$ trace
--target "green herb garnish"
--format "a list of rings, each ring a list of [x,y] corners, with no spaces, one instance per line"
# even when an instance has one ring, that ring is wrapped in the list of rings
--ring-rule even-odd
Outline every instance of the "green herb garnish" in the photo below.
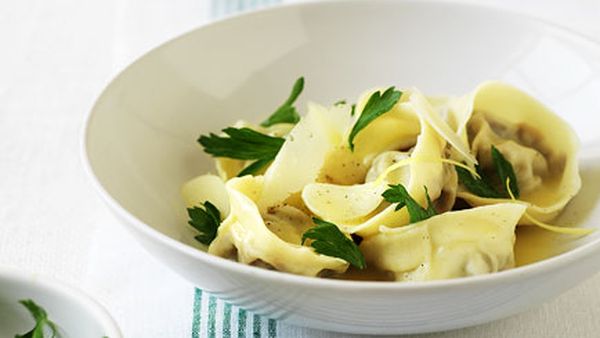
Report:
[[[213,204],[206,200],[203,204],[204,208],[197,206],[187,209],[190,220],[187,223],[200,232],[201,233],[194,238],[205,245],[209,245],[217,235],[217,231],[221,221],[221,216],[219,211]]]
[[[22,335],[15,335],[15,338],[52,338],[59,337],[59,335],[56,324],[49,320],[47,313],[43,308],[38,305],[31,299],[18,301],[29,311],[31,315],[34,319],[36,323],[33,329],[26,333]],[[52,335],[46,335],[45,332],[50,332]]]
[[[496,147],[492,145],[491,150],[492,161],[494,166],[495,174],[488,174],[482,170],[480,166],[476,164],[475,168],[480,178],[475,177],[467,170],[461,167],[455,166],[459,179],[468,190],[478,196],[488,198],[511,198],[505,186],[506,179],[510,177],[510,190],[517,199],[520,194],[517,181],[517,178],[511,163],[507,160]],[[500,184],[494,184],[495,179]],[[494,187],[499,185],[500,189]]]
[[[284,123],[291,123],[295,124],[301,119],[296,109],[293,105],[296,100],[303,90],[304,84],[304,78],[300,76],[295,82],[289,97],[273,114],[259,125],[264,127],[268,127],[275,124]]]
[[[406,189],[401,183],[397,185],[389,185],[389,188],[382,195],[387,202],[394,203],[398,203],[395,209],[396,211],[406,206],[409,214],[411,223],[415,223],[429,218],[438,214],[434,208],[426,187],[424,186],[427,203],[427,208],[423,208],[419,203],[412,198]]]
[[[204,151],[215,157],[224,157],[243,160],[255,160],[255,162],[246,167],[238,176],[255,173],[275,158],[285,140],[279,137],[274,137],[266,135],[248,128],[244,128],[238,129],[229,127],[222,130],[229,137],[215,135],[212,132],[209,136],[203,135],[197,141],[204,147]]]
[[[397,90],[392,86],[386,90],[382,95],[380,91],[378,91],[372,94],[363,109],[360,116],[353,127],[349,136],[348,140],[351,151],[354,149],[354,145],[353,141],[357,134],[376,118],[392,109],[393,106],[397,103],[403,93]]]
[[[247,166],[237,174],[237,177],[242,177],[246,175],[251,175],[256,173],[271,162],[273,160],[271,159],[261,159],[263,160],[258,160],[254,162]]]
[[[244,160],[252,160],[270,158],[274,158],[285,141],[283,138],[269,136],[253,130],[249,128],[242,128],[238,129],[229,127],[222,130],[228,137],[222,136],[218,136],[212,133],[208,136],[202,135],[197,141],[204,147],[204,151],[216,157],[225,157]]]
[[[256,173],[270,163],[276,156],[284,142],[284,138],[269,136],[248,128],[233,128],[229,127],[222,130],[227,136],[219,136],[211,133],[207,136],[202,134],[198,140],[203,147],[205,152],[209,153],[214,157],[224,157],[242,160],[255,160],[249,165],[240,172],[237,176],[242,176]],[[304,78],[300,77],[296,81],[288,98],[269,118],[261,123],[261,126],[266,127],[280,123],[297,123],[300,118],[293,104],[303,90],[304,84]]]
[[[302,237],[302,245],[308,239],[312,239],[311,245],[317,253],[323,254],[329,256],[341,258],[359,269],[364,269],[366,266],[365,258],[353,240],[344,235],[335,224],[317,218],[313,218],[313,221],[316,225],[305,232]]]
[[[510,195],[506,188],[505,183],[507,180],[507,178],[510,178],[509,185],[510,190],[516,198],[519,198],[520,192],[517,181],[517,178],[512,165],[502,154],[496,147],[492,145],[491,148],[491,154],[495,169],[499,179],[500,179],[502,189],[507,197]]]
[[[502,196],[493,186],[489,180],[489,178],[484,174],[479,165],[476,165],[475,168],[480,177],[480,178],[475,177],[472,173],[465,169],[457,166],[455,166],[456,171],[458,175],[459,179],[465,186],[469,191],[479,196],[489,198],[501,198]]]
[[[338,106],[347,104],[347,101],[345,99],[341,99],[334,103],[334,106]]]

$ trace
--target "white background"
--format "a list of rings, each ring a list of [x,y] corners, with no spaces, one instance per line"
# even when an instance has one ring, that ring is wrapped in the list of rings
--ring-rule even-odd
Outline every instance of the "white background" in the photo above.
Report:
[[[190,0],[105,0],[101,1],[45,0],[5,1],[0,2],[0,264],[53,277],[84,289],[105,305],[119,323],[126,337],[190,337],[192,313],[193,287],[149,256],[113,218],[92,189],[85,176],[80,161],[80,135],[84,116],[102,89],[117,72],[146,51],[166,40],[235,8],[234,1],[223,0],[217,9],[216,1]],[[600,274],[553,301],[520,315],[474,328],[431,335],[437,337],[599,337],[600,332]],[[568,1],[510,1],[479,1],[521,11],[569,26],[596,39],[600,39],[600,2],[592,0]],[[330,334],[290,327],[287,334],[326,337]]]

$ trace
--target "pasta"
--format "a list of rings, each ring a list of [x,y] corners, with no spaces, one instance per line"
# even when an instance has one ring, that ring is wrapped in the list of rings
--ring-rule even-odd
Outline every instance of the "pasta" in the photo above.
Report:
[[[392,271],[398,281],[441,279],[475,275],[503,270],[514,266],[513,246],[515,239],[515,226],[525,209],[523,205],[507,203],[501,203],[488,206],[444,213],[418,223],[392,229],[382,226],[377,234],[364,240],[360,246],[368,261],[383,270]]]
[[[537,101],[514,87],[498,82],[485,82],[463,97],[427,97],[415,88],[397,89],[393,87],[366,91],[354,104],[339,102],[328,107],[310,102],[305,117],[301,118],[293,104],[305,84],[301,77],[295,84],[289,99],[260,125],[239,121],[219,135],[202,135],[199,140],[205,151],[216,158],[217,175],[207,174],[195,178],[183,185],[182,194],[190,216],[189,222],[208,253],[265,268],[308,276],[343,278],[372,273],[396,281],[416,281],[455,278],[496,272],[514,267],[516,230],[518,225],[538,225],[545,230],[578,235],[585,235],[590,230],[551,224],[581,187],[576,158],[578,143],[575,135],[567,124]]]
[[[308,247],[300,245],[300,237],[290,236],[287,241],[278,236],[266,226],[256,204],[264,186],[264,178],[246,176],[241,178],[236,178],[229,181],[226,186],[230,197],[231,211],[219,229],[219,235],[208,248],[209,253],[219,256],[229,256],[235,251],[238,261],[249,264],[259,261],[281,271],[311,276],[315,276],[323,270],[329,270],[337,272],[344,272],[349,264],[340,259],[323,255],[316,253]],[[289,220],[280,220],[294,229],[307,225],[300,217],[298,225]]]
[[[533,98],[515,88],[505,84],[496,82],[487,82],[478,87],[471,96],[471,109],[463,113],[461,134],[469,134],[471,150],[480,160],[483,168],[491,167],[490,145],[494,143],[513,165],[522,191],[522,199],[528,206],[528,210],[535,218],[545,222],[554,219],[579,190],[581,186],[576,156],[579,145],[577,137],[566,123]],[[486,198],[481,198],[466,191],[460,191],[459,196],[475,206],[496,203]],[[529,219],[523,218],[519,224],[533,224]]]

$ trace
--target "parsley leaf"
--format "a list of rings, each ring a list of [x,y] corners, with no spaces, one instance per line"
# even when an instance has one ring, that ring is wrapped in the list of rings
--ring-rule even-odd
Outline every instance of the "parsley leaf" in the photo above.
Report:
[[[289,97],[272,115],[260,124],[260,125],[264,127],[268,127],[275,124],[282,123],[296,123],[301,119],[296,109],[293,104],[296,100],[303,90],[304,86],[304,78],[300,76],[295,82]]]
[[[283,138],[269,136],[253,130],[249,128],[242,128],[238,129],[229,127],[222,130],[228,137],[219,136],[212,133],[208,136],[202,135],[197,141],[204,147],[204,151],[216,157],[225,157],[244,160],[250,160],[270,158],[274,158],[285,141]]]
[[[317,253],[323,254],[329,256],[341,258],[359,269],[364,269],[366,265],[365,259],[358,247],[352,240],[344,235],[335,224],[317,218],[313,218],[313,222],[317,225],[309,229],[302,235],[302,243],[303,245],[306,239],[313,239],[311,245]]]
[[[334,103],[334,106],[344,105],[348,103],[347,102],[345,99],[342,99]]]
[[[475,168],[480,178],[475,177],[467,170],[461,167],[455,166],[459,179],[465,186],[468,190],[478,196],[489,198],[509,198],[510,196],[505,186],[506,179],[510,177],[510,190],[513,192],[514,196],[518,198],[520,194],[517,181],[517,178],[511,163],[507,160],[496,147],[492,145],[491,150],[492,161],[494,166],[495,175],[484,172],[478,164]],[[498,190],[497,186],[501,187]],[[497,184],[492,183],[497,182]]]
[[[225,157],[243,160],[257,160],[241,171],[238,176],[253,174],[268,164],[277,155],[285,140],[279,137],[274,137],[266,135],[248,128],[244,128],[238,129],[229,127],[222,131],[230,137],[219,136],[211,133],[209,136],[202,135],[197,141],[204,147],[204,151],[216,157]]]
[[[509,195],[508,191],[506,191],[505,183],[508,177],[510,179],[509,186],[511,191],[517,199],[520,197],[520,191],[518,185],[517,178],[512,165],[501,153],[496,147],[492,145],[491,148],[491,154],[495,169],[498,176],[500,180],[502,188],[506,195]]]
[[[353,141],[357,134],[376,118],[392,109],[393,106],[397,103],[403,93],[397,90],[392,86],[386,90],[382,95],[380,91],[378,91],[372,94],[363,109],[360,116],[353,127],[348,139],[349,145],[351,150],[354,150],[354,145]]]
[[[266,159],[261,159],[251,163],[251,164],[247,166],[237,174],[237,177],[242,177],[246,175],[251,175],[257,172],[267,165],[273,160],[269,158]]]
[[[224,157],[242,160],[256,160],[242,170],[237,176],[242,176],[256,173],[271,162],[276,156],[285,140],[280,137],[275,137],[269,136],[248,128],[233,128],[229,127],[222,130],[227,136],[219,136],[211,133],[207,136],[202,134],[197,141],[203,146],[205,152],[210,154],[214,157]],[[300,77],[296,81],[288,98],[269,118],[261,123],[261,126],[267,127],[279,123],[296,123],[300,120],[300,116],[292,105],[298,97],[302,91],[304,86],[304,78]]]
[[[382,195],[387,202],[394,203],[398,203],[395,209],[396,211],[406,206],[409,213],[411,223],[415,223],[429,218],[438,214],[434,208],[426,187],[424,186],[427,203],[427,208],[423,208],[419,203],[412,198],[406,189],[401,183],[397,185],[389,185],[390,188],[385,191]]]
[[[42,338],[46,337],[51,338],[59,337],[58,331],[56,325],[51,321],[48,318],[47,312],[33,301],[31,299],[23,300],[18,301],[30,312],[36,323],[33,329],[26,333],[22,335],[15,335],[15,338]],[[48,327],[52,335],[50,336],[44,335]]]
[[[217,235],[217,231],[221,221],[221,216],[219,211],[213,204],[208,201],[203,203],[204,209],[198,206],[187,209],[190,220],[188,222],[191,226],[201,233],[194,238],[204,244],[209,245]]]
[[[478,178],[474,176],[467,170],[461,167],[455,166],[456,171],[460,181],[464,184],[467,189],[473,193],[479,196],[489,198],[500,198],[503,196],[490,184],[488,177],[484,174],[479,165],[476,165],[476,170],[481,178]]]

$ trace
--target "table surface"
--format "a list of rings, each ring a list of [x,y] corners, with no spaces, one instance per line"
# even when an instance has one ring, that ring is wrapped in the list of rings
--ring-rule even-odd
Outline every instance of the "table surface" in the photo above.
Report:
[[[82,168],[80,157],[80,139],[83,120],[98,94],[116,73],[137,57],[158,44],[226,12],[233,0],[214,1],[194,0],[115,0],[93,1],[61,0],[25,0],[0,3],[0,124],[0,266],[7,266],[55,278],[83,289],[105,305],[118,322],[126,337],[190,337],[194,288],[191,284],[157,262],[137,244],[126,230],[118,224],[93,190]],[[551,302],[510,318],[471,328],[422,336],[430,337],[598,337],[600,329],[600,279],[599,274]],[[489,5],[507,7],[560,23],[600,40],[600,3],[594,0],[572,1],[488,1]],[[294,336],[337,337],[341,335],[298,328]]]

